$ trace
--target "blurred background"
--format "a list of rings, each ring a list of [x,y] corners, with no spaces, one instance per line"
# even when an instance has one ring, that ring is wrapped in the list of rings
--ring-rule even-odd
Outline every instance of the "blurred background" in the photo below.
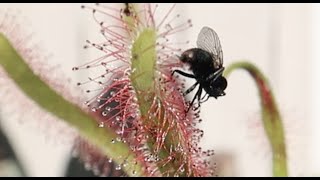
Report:
[[[196,46],[196,38],[202,26],[208,26],[214,29],[219,35],[224,54],[224,62],[225,66],[239,60],[247,60],[256,64],[268,78],[271,85],[284,121],[287,141],[289,161],[289,176],[320,176],[320,144],[318,140],[320,136],[319,126],[320,111],[316,109],[320,104],[319,62],[320,58],[320,5],[313,4],[224,4],[177,4],[173,14],[178,14],[193,21],[193,27],[187,31],[176,35],[180,39],[186,39],[190,40],[189,48]],[[228,80],[228,86],[225,97],[216,100],[212,98],[202,105],[202,110],[201,114],[203,121],[199,126],[205,133],[201,143],[204,148],[215,149],[216,158],[222,169],[221,175],[230,176],[271,176],[271,157],[270,150],[261,125],[259,101],[256,87],[248,74],[240,70],[233,73]],[[89,60],[91,55],[82,49],[86,39],[93,39],[99,37],[99,30],[90,13],[84,11],[80,8],[81,4],[47,4],[1,4],[0,8],[18,9],[29,22],[27,28],[32,30],[35,34],[35,40],[40,42],[43,47],[53,55],[48,64],[61,64],[61,71],[76,82],[88,75],[72,72],[71,68]],[[0,106],[0,124],[24,169],[27,176],[64,176],[69,162],[72,143],[61,142],[59,137],[48,137],[43,130],[38,132],[36,123],[41,122],[37,119],[33,125],[26,123],[19,123],[16,117],[2,111]],[[159,4],[159,8],[169,9],[173,4]],[[191,79],[188,84],[192,84]]]

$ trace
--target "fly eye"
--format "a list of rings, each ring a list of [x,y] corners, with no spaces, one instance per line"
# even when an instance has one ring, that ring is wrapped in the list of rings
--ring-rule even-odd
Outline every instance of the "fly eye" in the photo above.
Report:
[[[226,89],[227,85],[227,80],[223,77],[221,77],[221,89],[224,90]]]

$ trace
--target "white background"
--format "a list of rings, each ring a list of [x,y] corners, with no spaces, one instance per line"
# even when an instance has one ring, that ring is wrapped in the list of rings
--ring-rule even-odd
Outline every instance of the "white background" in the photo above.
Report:
[[[237,60],[248,60],[256,64],[265,74],[269,79],[285,123],[288,141],[289,169],[291,176],[311,176],[320,174],[320,167],[319,142],[320,134],[317,130],[320,126],[319,119],[320,113],[317,109],[320,98],[319,74],[320,44],[320,5],[316,4],[177,4],[175,12],[192,19],[193,27],[179,37],[190,39],[190,46],[195,46],[197,34],[203,26],[210,26],[219,34],[224,54],[224,62],[226,66]],[[229,85],[226,91],[227,95],[217,100],[212,98],[202,106],[202,117],[203,121],[200,127],[206,132],[202,142],[205,148],[213,148],[216,152],[216,157],[226,157],[231,160],[231,164],[224,161],[225,175],[230,176],[271,176],[271,155],[259,121],[259,103],[256,88],[252,80],[244,71],[237,71],[232,74],[228,81]],[[54,54],[54,60],[63,64],[63,72],[76,80],[78,75],[71,71],[72,66],[77,65],[81,61],[87,61],[87,55],[81,48],[85,39],[96,36],[97,30],[90,14],[80,9],[80,4],[1,4],[1,8],[9,6],[19,8],[31,23],[32,29],[45,48]],[[68,159],[70,144],[60,144],[47,138],[35,128],[31,129],[28,125],[20,124],[12,117],[1,117],[1,124],[9,134],[14,146],[17,150],[18,156],[25,166],[29,176],[63,176],[65,163]],[[159,7],[166,7],[172,5],[162,3]]]

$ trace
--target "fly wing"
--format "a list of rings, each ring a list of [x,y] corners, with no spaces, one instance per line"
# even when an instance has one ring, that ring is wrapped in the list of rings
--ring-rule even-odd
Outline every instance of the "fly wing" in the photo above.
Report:
[[[219,38],[216,32],[212,29],[208,27],[203,27],[200,32],[198,36],[197,43],[198,48],[202,49],[211,53],[213,59],[214,67],[217,69],[223,66],[223,54]]]

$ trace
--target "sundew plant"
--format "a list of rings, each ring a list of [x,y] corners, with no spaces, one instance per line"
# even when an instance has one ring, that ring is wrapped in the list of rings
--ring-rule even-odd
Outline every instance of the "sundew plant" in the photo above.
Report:
[[[99,175],[104,176],[109,172],[109,163],[116,163],[115,170],[119,171],[118,175],[125,176],[192,176],[199,177],[216,175],[215,168],[216,164],[212,164],[210,158],[215,155],[213,149],[202,149],[198,143],[205,132],[196,126],[202,121],[200,114],[201,106],[195,102],[188,112],[190,101],[182,94],[185,90],[185,83],[182,77],[171,75],[174,69],[183,68],[184,64],[179,60],[179,56],[189,44],[188,38],[183,42],[179,42],[175,39],[175,35],[189,30],[192,26],[192,20],[188,18],[186,14],[174,14],[175,3],[166,13],[158,13],[162,4],[140,4],[122,3],[115,6],[102,4],[84,5],[80,7],[93,18],[97,25],[96,32],[102,38],[97,42],[88,39],[84,45],[84,49],[94,49],[99,56],[82,64],[75,65],[71,70],[77,73],[93,72],[97,75],[75,84],[92,98],[83,101],[80,97],[70,96],[69,90],[35,70],[35,59],[32,51],[24,46],[26,39],[17,38],[17,31],[23,27],[12,25],[6,18],[0,25],[0,63],[6,78],[10,79],[21,92],[43,110],[68,124],[77,131],[75,138],[74,154],[81,159],[85,166]],[[287,176],[286,151],[281,117],[269,84],[260,70],[248,61],[240,61],[227,66],[224,74],[227,78],[236,69],[246,70],[253,78],[258,89],[261,106],[261,115],[266,134],[271,144],[273,155],[273,176]]]

